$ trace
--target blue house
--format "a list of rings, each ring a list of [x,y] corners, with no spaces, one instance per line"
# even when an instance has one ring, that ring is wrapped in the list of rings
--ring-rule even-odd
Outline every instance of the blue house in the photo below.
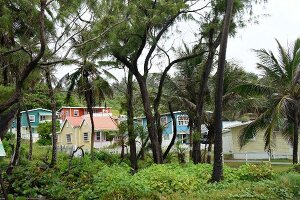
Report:
[[[30,123],[32,130],[33,141],[36,142],[38,139],[39,133],[38,135],[37,129],[38,125],[47,121],[51,121],[52,119],[52,114],[51,110],[49,110],[41,108],[37,108],[37,109],[28,110]],[[26,113],[26,111],[22,111],[21,114],[21,135],[22,139],[29,139],[29,128]],[[12,127],[12,130],[15,134],[16,132],[16,120],[14,120]]]
[[[190,130],[188,125],[189,121],[189,118],[186,112],[180,111],[179,111],[174,112],[174,113],[176,121],[177,133],[177,141],[179,141],[184,144],[189,144],[190,142]],[[168,146],[172,138],[174,132],[172,119],[170,113],[163,113],[165,114],[161,114],[161,117],[160,122],[163,127],[163,135],[162,146],[164,147]],[[229,131],[228,130],[233,127],[242,125],[244,123],[240,121],[223,121],[222,124],[223,128],[223,132]],[[135,118],[135,123],[142,125],[145,129],[147,126],[147,121],[145,117],[139,117]],[[205,139],[206,134],[207,136],[208,130],[204,124],[201,127],[201,132],[204,138],[204,143]],[[207,111],[207,113],[213,113],[208,111]]]
[[[188,144],[190,143],[190,139],[189,134],[190,136],[190,130],[188,125],[189,121],[189,118],[186,112],[180,111],[176,111],[172,113],[174,113],[176,121],[177,135],[177,141],[180,141],[181,143]],[[172,138],[174,132],[173,127],[173,121],[170,113],[163,113],[165,114],[161,114],[160,122],[162,127],[163,127],[163,135],[162,146],[168,146]],[[138,117],[134,119],[136,123],[142,125],[145,129],[147,126],[147,121],[145,117]],[[203,125],[202,126],[202,133],[204,134],[208,132],[207,128]]]

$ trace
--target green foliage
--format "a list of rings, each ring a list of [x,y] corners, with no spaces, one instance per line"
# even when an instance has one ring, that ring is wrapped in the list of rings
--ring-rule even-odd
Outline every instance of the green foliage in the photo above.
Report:
[[[10,86],[6,86],[0,85],[0,92],[1,90],[0,95],[0,103],[2,103],[9,99],[9,97],[11,97],[14,91],[14,88]]]
[[[106,151],[98,151],[100,152],[95,152],[95,155],[94,155],[96,159],[109,165],[117,164],[121,161],[119,156],[116,154],[112,154]]]
[[[102,152],[98,154],[98,159],[91,161],[89,156],[82,158],[74,158],[71,169],[69,170],[68,156],[64,154],[59,154],[58,159],[58,164],[55,168],[43,170],[41,162],[36,160],[22,165],[15,168],[14,172],[11,177],[4,176],[5,180],[12,184],[8,188],[8,192],[16,196],[27,197],[44,197],[48,199],[158,199],[180,199],[184,198],[191,199],[260,199],[264,200],[271,199],[290,199],[299,197],[300,175],[295,173],[282,174],[277,176],[270,172],[270,166],[266,165],[243,165],[239,169],[235,169],[225,166],[224,169],[224,175],[225,179],[220,183],[209,184],[208,181],[211,177],[212,165],[206,164],[187,164],[181,165],[172,163],[168,164],[158,165],[154,164],[142,169],[132,176],[129,165],[110,160],[108,158],[112,159],[111,155]],[[100,159],[101,155],[106,158]]]
[[[279,177],[277,181],[278,181],[278,184],[282,184],[284,187],[285,188],[289,188],[295,196],[300,196],[300,192],[299,194],[300,188],[300,176],[299,174],[291,173],[287,173],[289,174],[284,174]]]
[[[41,123],[39,124],[37,128],[37,132],[39,133],[39,137],[38,144],[43,145],[51,145],[52,143],[51,138],[52,122],[51,122],[45,121],[47,122]],[[56,123],[56,128],[58,131],[60,127],[59,122],[58,120]]]
[[[270,163],[266,163],[264,164],[256,165],[252,164],[248,164],[244,165],[241,166],[238,171],[239,179],[243,180],[258,181],[258,180],[271,179],[274,177],[274,174],[271,167]]]

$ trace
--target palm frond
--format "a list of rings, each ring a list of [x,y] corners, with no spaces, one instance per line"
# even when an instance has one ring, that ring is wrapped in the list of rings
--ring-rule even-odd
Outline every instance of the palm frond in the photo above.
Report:
[[[266,128],[270,122],[270,118],[272,114],[272,109],[268,109],[257,118],[249,124],[244,128],[242,129],[240,134],[239,139],[240,148],[241,148],[249,142],[250,140],[251,139],[256,136],[259,130],[262,130]]]
[[[274,88],[265,85],[252,83],[243,83],[245,84],[241,84],[231,89],[229,92],[234,92],[239,94],[243,96],[247,96],[264,95],[270,95],[274,93]]]
[[[106,77],[115,81],[118,82],[118,79],[111,73],[107,70],[103,69],[102,69],[102,71],[105,75]]]

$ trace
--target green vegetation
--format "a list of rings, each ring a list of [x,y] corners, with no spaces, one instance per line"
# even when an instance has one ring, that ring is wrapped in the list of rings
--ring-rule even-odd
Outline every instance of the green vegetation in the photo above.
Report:
[[[37,132],[39,133],[39,137],[38,144],[43,145],[51,145],[52,143],[51,138],[51,134],[52,122],[50,122],[46,121],[46,122],[39,124],[39,126],[37,128]],[[56,126],[57,130],[59,130],[60,124],[59,126],[59,121],[57,121]]]
[[[58,164],[54,169],[45,169],[42,160],[43,154],[35,155],[35,160],[30,162],[25,159],[22,160],[22,164],[14,169],[14,173],[9,177],[5,177],[9,193],[21,197],[44,197],[51,199],[180,199],[184,198],[195,199],[293,199],[299,197],[298,191],[300,186],[300,174],[290,169],[282,173],[276,173],[273,168],[268,163],[256,165],[246,164],[238,168],[224,167],[224,180],[218,184],[208,184],[207,182],[211,177],[212,165],[208,164],[182,164],[172,163],[161,165],[153,164],[142,169],[133,176],[130,172],[129,162],[126,158],[123,163],[118,156],[103,152],[95,153],[96,160],[92,162],[89,156],[82,158],[74,158],[72,161],[72,166],[69,171],[69,158],[66,154],[59,153]],[[45,149],[41,151],[45,153]],[[42,148],[35,145],[38,148]]]

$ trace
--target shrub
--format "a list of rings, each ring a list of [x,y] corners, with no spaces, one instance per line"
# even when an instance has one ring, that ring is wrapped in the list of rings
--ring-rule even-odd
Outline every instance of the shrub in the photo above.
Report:
[[[120,156],[117,154],[113,154],[106,151],[99,151],[94,153],[94,157],[98,160],[103,162],[109,165],[118,164],[121,162]]]
[[[277,181],[278,183],[279,184],[283,186],[283,188],[290,188],[290,189],[295,196],[300,196],[300,175],[295,173],[289,173],[280,176]]]
[[[259,181],[257,180],[271,179],[274,177],[274,173],[273,172],[270,164],[268,163],[264,163],[266,164],[253,165],[255,164],[247,164],[243,165],[238,169],[237,173],[240,180]]]

